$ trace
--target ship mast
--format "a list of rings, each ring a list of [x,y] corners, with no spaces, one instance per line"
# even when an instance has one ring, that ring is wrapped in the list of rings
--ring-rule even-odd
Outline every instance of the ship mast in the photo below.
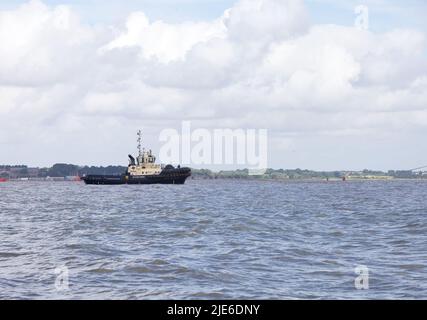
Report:
[[[138,151],[138,155],[141,156],[142,154],[141,146],[142,138],[142,133],[140,129],[137,133],[138,139],[137,137],[138,147],[137,145]]]

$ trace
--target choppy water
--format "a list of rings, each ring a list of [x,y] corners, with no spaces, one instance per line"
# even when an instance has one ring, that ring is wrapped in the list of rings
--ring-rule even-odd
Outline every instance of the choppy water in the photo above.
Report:
[[[291,183],[236,181],[190,181],[185,186],[86,186],[81,183],[12,182],[0,184],[0,298],[49,299],[267,299],[308,298],[315,299],[427,298],[427,182],[407,181],[379,182],[329,182]],[[354,267],[365,264],[369,269],[369,290],[359,291],[354,288]],[[59,286],[55,268],[64,266],[68,268],[69,289]]]

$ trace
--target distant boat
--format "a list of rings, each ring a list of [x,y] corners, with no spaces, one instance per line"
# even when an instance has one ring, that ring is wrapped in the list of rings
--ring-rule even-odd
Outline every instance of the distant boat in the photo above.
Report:
[[[71,181],[76,182],[81,181],[81,178],[78,176],[66,176],[65,179],[65,181]]]
[[[81,178],[86,184],[97,185],[111,185],[134,184],[184,184],[187,178],[191,176],[191,168],[182,168],[179,166],[176,168],[171,165],[163,166],[155,163],[156,158],[152,153],[152,151],[146,151],[145,149],[141,149],[141,130],[138,133],[138,147],[139,153],[136,159],[131,155],[129,155],[129,164],[125,173],[121,175],[86,175]]]

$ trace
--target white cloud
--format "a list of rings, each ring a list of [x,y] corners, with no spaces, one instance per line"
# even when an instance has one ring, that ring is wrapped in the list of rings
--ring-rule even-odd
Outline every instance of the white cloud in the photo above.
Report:
[[[275,140],[285,139],[287,145],[297,145],[299,137],[324,136],[325,145],[329,145],[328,136],[364,137],[359,143],[364,143],[372,137],[390,134],[396,131],[425,133],[427,126],[427,67],[425,33],[418,30],[396,30],[380,34],[337,25],[310,25],[303,2],[298,0],[242,0],[214,21],[169,24],[161,21],[150,21],[143,12],[132,13],[122,25],[109,27],[85,25],[68,6],[50,7],[36,0],[11,11],[0,11],[0,142],[4,147],[0,162],[17,162],[17,158],[36,156],[38,163],[48,164],[52,161],[86,162],[97,163],[100,159],[90,160],[97,154],[105,155],[101,163],[118,162],[128,149],[133,147],[133,140],[127,141],[137,127],[148,127],[153,136],[166,126],[175,125],[181,120],[192,120],[201,125],[211,127],[265,127],[270,129]],[[282,147],[273,152],[273,165],[287,167]],[[100,141],[118,146],[114,157]],[[67,158],[51,160],[52,154],[59,153]],[[14,147],[21,142],[29,154]],[[39,149],[49,148],[45,157]],[[103,140],[109,134],[115,142]],[[86,137],[77,141],[72,137]],[[62,146],[66,140],[68,148]]]
[[[196,23],[190,22],[181,24],[173,25],[158,21],[151,23],[143,12],[137,12],[130,15],[126,24],[126,31],[108,44],[102,51],[128,47],[139,47],[141,50],[141,54],[144,58],[149,59],[153,58],[158,60],[163,63],[167,63],[171,61],[184,60],[187,53],[190,50],[197,44],[207,42],[211,39],[224,37],[225,31],[225,27],[220,20],[210,23]]]
[[[226,11],[223,18],[230,38],[237,41],[271,42],[283,40],[305,31],[307,26],[307,15],[302,1],[298,0],[289,0],[285,1],[281,0],[242,0],[232,8]]]

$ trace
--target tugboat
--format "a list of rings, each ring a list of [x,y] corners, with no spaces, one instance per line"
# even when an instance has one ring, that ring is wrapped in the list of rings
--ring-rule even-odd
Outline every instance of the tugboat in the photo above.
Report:
[[[81,178],[86,184],[95,185],[112,185],[135,184],[184,184],[187,178],[191,176],[191,168],[182,168],[179,166],[176,168],[171,165],[167,165],[165,166],[155,163],[156,159],[151,150],[147,151],[141,148],[142,133],[138,130],[138,155],[136,159],[131,155],[129,155],[129,164],[125,173],[121,175],[88,175]]]

